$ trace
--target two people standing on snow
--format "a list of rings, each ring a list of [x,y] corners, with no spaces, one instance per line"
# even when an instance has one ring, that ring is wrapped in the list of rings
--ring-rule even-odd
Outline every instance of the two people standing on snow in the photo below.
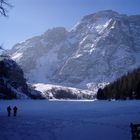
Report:
[[[16,116],[17,114],[17,108],[18,107],[14,106],[13,111],[13,115]],[[11,116],[11,110],[12,110],[10,106],[7,107],[8,116]]]

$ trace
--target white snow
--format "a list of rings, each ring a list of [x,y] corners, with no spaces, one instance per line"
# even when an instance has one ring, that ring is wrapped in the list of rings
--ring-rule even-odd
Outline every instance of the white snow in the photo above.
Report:
[[[57,53],[56,53],[61,46],[57,46],[56,48],[56,46],[47,54],[49,55],[45,55],[41,57],[37,60],[36,68],[31,70],[29,75],[28,73],[27,76],[28,77],[33,80],[32,81],[32,82],[36,81],[40,82],[44,81],[42,82],[46,83],[49,75],[50,78],[53,74],[53,73],[55,70],[54,68],[58,65],[58,61],[59,61],[57,57]]]
[[[108,25],[110,21],[108,18],[100,18],[100,20],[99,18],[95,24],[95,28],[97,32],[100,32],[105,29]]]
[[[76,94],[78,98],[79,97],[80,99],[84,99],[87,98],[82,96],[86,95],[84,96],[88,95],[92,98],[91,99],[95,98],[95,94],[96,95],[93,91],[88,90],[84,90],[76,88],[68,87],[57,85],[48,84],[40,83],[36,83],[38,84],[33,84],[33,88],[34,86],[36,90],[41,92],[41,94],[45,97],[49,97],[54,98],[53,96],[55,95],[52,95],[56,93],[52,93],[51,89],[52,91],[52,89],[61,90],[68,91],[68,89],[70,93],[71,91],[71,94]]]
[[[109,84],[110,83],[103,82],[101,83],[87,83],[87,86],[89,90],[94,91],[94,93],[98,93],[97,92],[99,88],[103,89],[105,86]]]
[[[21,59],[22,57],[22,53],[15,52],[14,55],[13,53],[11,57],[14,61],[16,58],[17,61]]]
[[[72,57],[74,58],[78,58],[84,56],[81,54],[76,54],[76,55]]]
[[[62,101],[56,102],[58,101],[34,100],[18,100],[6,101],[0,100],[0,139],[3,140],[130,140],[131,138],[130,123],[140,123],[140,101],[105,101],[83,102],[70,102]],[[9,104],[12,107],[17,106],[18,110],[17,117],[7,117],[6,109]]]

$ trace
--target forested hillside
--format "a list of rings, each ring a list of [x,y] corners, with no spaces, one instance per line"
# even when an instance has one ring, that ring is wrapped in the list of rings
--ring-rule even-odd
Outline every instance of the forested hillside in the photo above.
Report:
[[[97,98],[100,99],[127,99],[125,98],[134,99],[140,99],[140,68],[136,69],[134,71],[130,72],[126,75],[125,75],[122,77],[118,79],[112,83],[108,85],[103,89],[99,89],[97,94]]]

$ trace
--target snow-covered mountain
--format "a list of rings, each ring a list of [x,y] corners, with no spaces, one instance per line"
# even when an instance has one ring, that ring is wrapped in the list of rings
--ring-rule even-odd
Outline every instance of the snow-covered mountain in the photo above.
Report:
[[[21,66],[25,73],[25,75],[29,82],[34,84],[39,83],[55,84],[59,85],[75,87],[84,89],[88,88],[93,90],[95,86],[96,87],[104,85],[127,73],[128,71],[132,70],[140,65],[140,15],[135,15],[129,16],[120,14],[111,10],[106,10],[85,16],[69,31],[62,27],[58,27],[50,29],[43,34],[29,39],[21,43],[16,44],[9,52],[13,60],[14,60]]]

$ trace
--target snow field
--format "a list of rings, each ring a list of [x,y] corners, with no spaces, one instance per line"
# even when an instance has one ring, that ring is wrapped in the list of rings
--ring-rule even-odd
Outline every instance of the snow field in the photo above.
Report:
[[[89,102],[77,101],[79,102],[73,101],[57,101],[35,100],[7,100],[9,101],[0,100],[0,140],[131,140],[131,134],[129,126],[130,122],[136,123],[140,123],[140,101],[93,101]],[[17,117],[7,117],[6,109],[9,104],[12,107],[17,106],[18,110]]]

